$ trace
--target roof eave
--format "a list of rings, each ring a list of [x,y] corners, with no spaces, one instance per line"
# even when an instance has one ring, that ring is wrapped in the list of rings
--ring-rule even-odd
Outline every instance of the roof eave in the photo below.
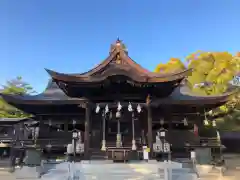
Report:
[[[84,83],[101,82],[105,80],[111,75],[108,74],[103,75],[105,76],[99,77],[90,77],[92,76],[86,77],[82,77],[71,75],[60,73],[47,69],[46,70],[52,78],[53,80],[57,81],[61,81],[67,83],[75,82],[78,83]],[[175,74],[169,74],[169,76],[154,76],[156,77],[150,76],[138,76],[136,73],[136,76],[130,75],[131,74],[127,75],[134,81],[141,83],[161,83],[173,81],[181,80],[188,76],[191,72],[191,69]],[[124,74],[113,74],[116,75],[122,75],[127,76]]]
[[[48,99],[50,100],[44,99],[40,100],[32,99],[25,100],[19,97],[14,96],[12,95],[0,94],[0,95],[4,100],[5,101],[10,104],[14,106],[15,105],[52,105],[69,104],[79,104],[87,102],[87,99],[80,99],[74,98],[76,99],[62,100],[54,100]]]

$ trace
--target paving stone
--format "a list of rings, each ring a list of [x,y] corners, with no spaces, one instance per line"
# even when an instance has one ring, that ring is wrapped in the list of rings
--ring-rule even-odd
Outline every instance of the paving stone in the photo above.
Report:
[[[51,170],[42,177],[43,180],[50,180],[65,179],[67,180],[68,176],[74,177],[73,173],[68,171],[69,167],[73,171],[75,172],[75,179],[88,180],[88,179],[105,180],[159,180],[164,179],[165,174],[159,174],[158,170],[171,165],[164,163],[132,163],[128,164],[120,163],[121,164],[115,163],[107,163],[103,164],[97,163],[89,163],[84,162],[78,163],[73,164],[69,163],[62,163],[56,166],[54,170]],[[173,176],[172,180],[176,180],[183,176],[182,180],[195,180],[197,175],[188,175],[190,170],[188,169],[184,170],[178,168],[176,163],[172,163],[173,168],[175,168],[173,172]]]
[[[18,169],[16,169],[14,173],[13,173],[17,180],[18,179],[39,179],[41,174],[41,168],[40,166],[36,167],[32,167],[24,166],[22,168]]]

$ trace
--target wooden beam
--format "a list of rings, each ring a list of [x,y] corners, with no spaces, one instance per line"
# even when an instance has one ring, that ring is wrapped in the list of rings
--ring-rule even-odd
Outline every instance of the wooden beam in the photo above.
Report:
[[[82,112],[80,113],[54,113],[56,114],[48,113],[41,113],[36,116],[65,116],[63,115],[70,116],[77,116],[82,115],[82,116],[86,115]]]

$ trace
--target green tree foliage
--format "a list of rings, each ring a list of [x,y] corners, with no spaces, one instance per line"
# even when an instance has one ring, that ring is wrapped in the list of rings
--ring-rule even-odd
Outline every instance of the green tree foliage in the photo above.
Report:
[[[187,66],[184,66],[184,63],[181,62],[180,59],[174,58],[170,59],[168,63],[164,64],[160,64],[156,66],[155,72],[164,73],[172,73],[181,71],[185,69],[190,68],[193,70],[191,75],[187,79],[188,84],[192,91],[200,95],[206,95],[204,96],[213,95],[220,95],[227,91],[229,86],[229,82],[237,75],[240,75],[240,53],[234,56],[227,52],[208,52],[198,51],[191,54],[186,58]],[[227,104],[214,111],[214,114],[219,113],[228,113],[228,115],[224,121],[219,121],[218,125],[222,128],[230,129],[232,128],[240,130],[240,93],[234,96]]]
[[[31,94],[35,93],[35,92],[31,86],[27,83],[22,80],[22,77],[18,77],[12,80],[8,81],[7,81],[5,85],[2,85],[3,89],[2,88],[1,93],[5,94],[18,95],[22,95]],[[25,117],[30,116],[8,104],[1,98],[0,99],[0,117]]]
[[[192,74],[188,79],[189,85],[191,86],[192,90],[202,94],[205,95],[219,95],[227,91],[228,84],[240,70],[240,61],[238,60],[236,61],[237,57],[232,56],[230,53],[226,52],[212,52],[214,53],[206,52],[198,52],[191,55],[187,58],[188,64],[188,68],[192,68],[193,70]],[[205,85],[199,85],[199,83],[203,83]]]
[[[191,75],[187,78],[190,88],[195,92],[202,95],[219,95],[226,92],[229,82],[233,79],[236,74],[240,72],[240,56],[233,56],[227,52],[206,52],[198,51],[189,55],[186,59],[187,63],[188,63],[187,67],[182,63],[180,59],[175,58],[171,58],[166,64],[160,64],[156,66],[155,72],[164,73],[172,73],[182,71],[188,68],[190,68],[193,70]]]

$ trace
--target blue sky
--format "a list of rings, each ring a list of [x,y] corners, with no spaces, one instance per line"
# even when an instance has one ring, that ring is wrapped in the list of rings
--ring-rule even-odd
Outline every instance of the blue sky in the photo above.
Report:
[[[34,87],[40,93],[45,87],[49,77],[44,68],[52,69],[60,72],[71,73],[83,72],[88,70],[107,57],[110,45],[119,37],[124,41],[129,50],[129,55],[136,61],[147,69],[153,70],[156,65],[161,62],[165,62],[171,57],[178,57],[182,59],[188,54],[197,50],[218,51],[229,51],[234,53],[240,50],[240,13],[239,9],[240,5],[240,0],[123,0],[119,1],[105,0],[0,0],[0,85],[6,81],[17,76],[21,76]]]

